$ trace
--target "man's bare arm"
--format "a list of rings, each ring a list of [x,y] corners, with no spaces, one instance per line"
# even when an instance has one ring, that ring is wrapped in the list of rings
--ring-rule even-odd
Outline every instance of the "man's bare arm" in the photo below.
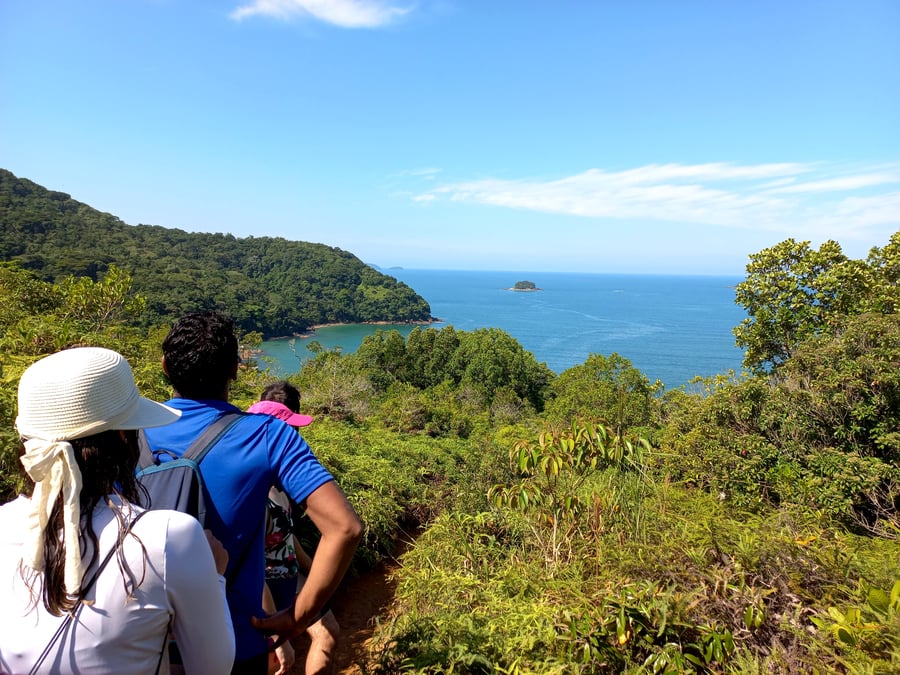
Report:
[[[305,505],[306,513],[320,531],[321,535],[306,581],[296,599],[292,612],[285,610],[263,619],[253,619],[253,625],[267,634],[276,633],[281,636],[293,636],[303,631],[316,616],[337,588],[349,566],[363,533],[363,529],[359,519],[343,493],[334,481],[330,481],[317,488],[307,499]]]

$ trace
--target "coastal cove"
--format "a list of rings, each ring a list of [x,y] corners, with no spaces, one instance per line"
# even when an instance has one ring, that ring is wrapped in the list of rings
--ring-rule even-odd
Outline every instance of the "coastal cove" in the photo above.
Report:
[[[466,331],[494,327],[505,330],[557,374],[583,362],[591,353],[620,353],[653,380],[660,379],[668,389],[681,386],[697,375],[710,376],[732,370],[739,372],[743,354],[734,344],[733,328],[746,316],[743,309],[734,303],[734,287],[743,277],[540,273],[389,269],[383,271],[412,287],[430,303],[432,315],[441,319],[431,327],[451,326]],[[409,324],[349,324],[320,327],[305,337],[264,341],[261,354],[273,372],[283,377],[297,371],[312,354],[305,348],[313,339],[327,349],[340,348],[345,354],[355,351],[365,337],[379,330],[397,330],[405,337],[417,326]],[[524,278],[533,279],[541,292],[508,292],[515,281]]]

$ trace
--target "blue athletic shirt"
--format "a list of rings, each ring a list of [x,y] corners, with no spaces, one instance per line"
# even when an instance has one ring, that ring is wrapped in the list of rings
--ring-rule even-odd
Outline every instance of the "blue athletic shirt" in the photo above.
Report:
[[[250,625],[250,616],[264,616],[261,602],[265,571],[264,559],[265,515],[269,488],[274,485],[298,503],[303,502],[313,491],[333,478],[316,458],[303,438],[294,428],[271,416],[263,414],[244,414],[211,449],[202,462],[201,471],[210,498],[206,525],[229,552],[227,599],[232,616],[236,643],[236,661],[251,658],[267,650],[266,637]],[[182,411],[181,419],[169,425],[144,430],[151,449],[166,449],[180,456],[208,425],[227,412],[240,412],[238,408],[224,401],[175,398],[165,404]]]

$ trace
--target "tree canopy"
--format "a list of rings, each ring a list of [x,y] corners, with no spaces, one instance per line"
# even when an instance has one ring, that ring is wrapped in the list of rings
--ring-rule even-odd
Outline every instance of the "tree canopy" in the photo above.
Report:
[[[865,261],[848,259],[837,242],[825,241],[817,251],[806,241],[800,243],[791,238],[751,256],[746,279],[736,287],[736,302],[747,310],[748,316],[734,330],[737,345],[746,350],[744,364],[754,372],[765,373],[777,370],[795,354],[798,347],[808,339],[838,335],[848,319],[866,313],[893,314],[897,307],[900,272],[900,232],[893,234],[887,246],[873,248]]]

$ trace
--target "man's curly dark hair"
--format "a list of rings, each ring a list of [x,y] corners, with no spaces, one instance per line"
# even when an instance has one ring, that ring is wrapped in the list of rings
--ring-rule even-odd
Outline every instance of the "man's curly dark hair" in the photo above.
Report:
[[[168,379],[179,396],[194,399],[207,399],[220,398],[227,389],[229,381],[235,377],[239,356],[239,349],[233,322],[228,318],[216,312],[204,311],[185,315],[176,322],[163,342],[163,352]]]

